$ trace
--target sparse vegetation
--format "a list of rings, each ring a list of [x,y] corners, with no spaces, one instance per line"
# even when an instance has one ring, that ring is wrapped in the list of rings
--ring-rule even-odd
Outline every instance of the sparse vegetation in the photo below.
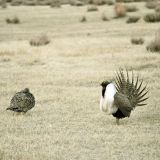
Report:
[[[30,43],[31,46],[39,46],[48,45],[46,44],[50,43],[50,41],[47,35],[42,34],[42,35],[32,38],[29,43]]]
[[[114,9],[116,17],[117,18],[125,17],[126,15],[126,6],[124,4],[120,3],[116,3],[114,7]]]
[[[150,13],[144,16],[144,21],[149,22],[153,22],[151,23],[156,22],[160,22],[160,12],[155,12],[157,13]]]
[[[89,12],[98,11],[98,7],[95,5],[90,5],[89,7],[88,5],[87,11]]]
[[[139,21],[140,17],[138,16],[129,16],[127,20],[126,19],[126,23],[135,23]]]
[[[154,52],[160,52],[160,30],[159,30],[156,35],[154,40],[149,43],[151,44],[147,45],[146,49],[149,51]]]
[[[15,16],[11,18],[6,18],[5,21],[6,19],[6,23],[11,24],[19,24],[20,23],[20,19],[16,16]]]
[[[144,43],[144,39],[142,38],[131,38],[131,43],[136,45],[140,45]]]

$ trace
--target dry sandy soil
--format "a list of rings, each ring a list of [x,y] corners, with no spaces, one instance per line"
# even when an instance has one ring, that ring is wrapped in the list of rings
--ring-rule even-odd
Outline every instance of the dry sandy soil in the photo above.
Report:
[[[114,15],[113,6],[100,6],[98,12],[86,12],[88,6],[80,7],[74,7],[65,5],[58,9],[54,9],[49,7],[9,7],[6,9],[0,9],[0,115],[0,159],[7,160],[113,160],[160,160],[160,153],[159,149],[160,145],[160,101],[159,97],[160,93],[160,55],[157,53],[151,53],[146,51],[146,45],[154,38],[155,32],[160,28],[159,23],[145,23],[142,17],[140,21],[134,24],[125,24],[126,18],[118,19],[113,19]],[[132,112],[131,117],[121,120],[119,127],[115,123],[115,118],[100,112],[99,107],[99,102],[101,94],[101,88],[100,83],[107,79],[111,80],[119,67],[124,67],[133,68],[134,72],[142,77],[150,90],[148,104],[147,106],[137,108]],[[10,105],[10,100],[14,93],[28,86],[36,99],[36,103],[35,107],[25,115],[19,115],[4,110]],[[52,42],[45,46],[35,47],[29,45],[29,40],[33,37],[42,33],[46,33]],[[142,15],[152,11],[145,8],[143,3],[135,3],[140,10],[129,15]],[[130,40],[134,36],[144,38],[145,42],[143,45],[131,45]],[[15,16],[19,17],[21,24],[6,24],[5,18]],[[101,21],[101,15],[105,12],[111,21]],[[79,19],[82,15],[86,16],[88,22],[80,23]]]

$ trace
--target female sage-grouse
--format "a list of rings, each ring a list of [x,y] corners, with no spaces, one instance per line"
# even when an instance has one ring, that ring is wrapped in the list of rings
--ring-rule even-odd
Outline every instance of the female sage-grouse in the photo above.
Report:
[[[8,107],[7,110],[11,110],[17,112],[21,112],[25,113],[29,110],[34,107],[35,103],[35,99],[33,95],[34,94],[31,94],[28,88],[25,88],[25,89],[21,91],[16,93],[11,100],[10,105],[9,109]]]
[[[120,70],[116,73],[115,79],[114,77],[115,82],[115,86],[113,83],[106,81],[102,82],[101,87],[102,85],[102,94],[100,102],[100,107],[101,111],[106,112],[108,111],[108,113],[114,115],[112,116],[116,117],[116,123],[119,124],[119,119],[127,117],[131,116],[130,115],[132,110],[137,106],[142,106],[147,104],[143,103],[141,103],[148,99],[148,97],[144,97],[147,95],[148,91],[146,88],[146,86],[142,88],[143,80],[139,80],[139,79],[138,75],[135,79],[133,72],[131,78],[129,78],[129,75],[127,69],[126,72],[126,78],[124,72],[122,69],[118,69]]]

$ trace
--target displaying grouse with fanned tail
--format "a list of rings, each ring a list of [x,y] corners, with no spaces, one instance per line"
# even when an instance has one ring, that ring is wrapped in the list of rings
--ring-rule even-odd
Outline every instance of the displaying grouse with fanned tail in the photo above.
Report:
[[[16,93],[11,100],[10,105],[9,109],[8,107],[7,110],[11,110],[15,112],[21,112],[25,113],[29,110],[35,106],[35,99],[33,95],[34,94],[31,94],[28,88],[25,88],[25,89],[21,91]]]
[[[126,75],[122,69],[118,69],[120,70],[116,73],[115,79],[114,77],[115,84],[114,84],[111,82],[106,81],[102,82],[101,87],[102,85],[102,94],[100,102],[100,108],[103,112],[107,112],[115,117],[116,117],[116,123],[119,124],[119,119],[127,117],[130,117],[131,112],[135,107],[140,106],[146,105],[147,104],[143,102],[149,98],[146,96],[148,92],[146,85],[144,88],[143,84],[143,80],[141,80],[140,81],[139,76],[135,77],[132,70],[132,74],[130,78],[129,75],[128,70],[126,70]]]

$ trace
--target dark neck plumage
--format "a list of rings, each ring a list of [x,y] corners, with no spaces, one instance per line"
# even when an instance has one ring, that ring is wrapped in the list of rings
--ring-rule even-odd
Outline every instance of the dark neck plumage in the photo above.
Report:
[[[106,88],[107,87],[103,87],[102,89],[102,93],[103,99],[105,94]]]

